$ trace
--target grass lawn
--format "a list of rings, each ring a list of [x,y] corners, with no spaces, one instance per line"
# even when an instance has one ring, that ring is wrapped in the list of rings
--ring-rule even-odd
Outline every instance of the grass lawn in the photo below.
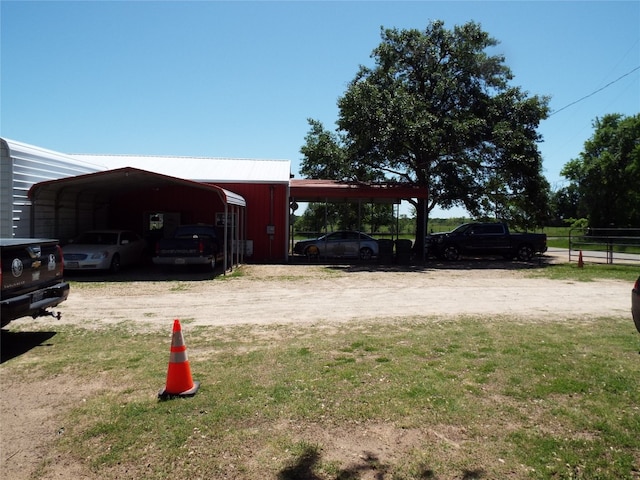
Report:
[[[88,383],[98,374],[110,387],[75,407],[68,416],[65,434],[56,448],[86,465],[102,478],[168,478],[176,471],[185,478],[357,479],[370,470],[390,479],[453,478],[638,478],[640,457],[639,341],[628,318],[576,319],[560,323],[512,323],[502,318],[466,318],[442,323],[416,318],[387,325],[362,323],[333,329],[308,327],[232,328],[184,328],[193,377],[203,383],[195,397],[159,402],[155,394],[164,384],[168,355],[167,336],[134,333],[124,324],[108,333],[64,329],[52,338],[48,352],[30,360],[28,374],[21,358],[6,366],[12,375],[35,376],[68,375]],[[352,435],[356,446],[360,435],[364,446],[373,440],[390,449],[387,456],[343,458],[335,445]],[[412,440],[397,445],[404,432]]]

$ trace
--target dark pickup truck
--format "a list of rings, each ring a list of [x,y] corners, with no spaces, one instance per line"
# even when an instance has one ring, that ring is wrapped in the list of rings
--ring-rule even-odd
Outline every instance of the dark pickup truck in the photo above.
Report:
[[[223,249],[222,238],[217,227],[203,224],[185,225],[177,227],[171,238],[164,238],[157,241],[154,255],[152,258],[153,264],[165,266],[201,265],[213,271],[223,258]]]
[[[466,223],[449,232],[429,235],[426,242],[428,254],[449,260],[456,260],[463,256],[500,256],[510,259],[517,258],[523,261],[528,261],[537,253],[544,253],[547,249],[547,239],[546,234],[525,233],[511,233],[505,223]]]
[[[67,299],[70,288],[68,283],[63,280],[63,261],[62,252],[57,240],[49,239],[9,238],[1,238],[0,243],[0,321],[2,328],[13,320],[21,317],[30,316],[35,317],[48,315],[58,316],[46,310],[48,308],[56,306]]]

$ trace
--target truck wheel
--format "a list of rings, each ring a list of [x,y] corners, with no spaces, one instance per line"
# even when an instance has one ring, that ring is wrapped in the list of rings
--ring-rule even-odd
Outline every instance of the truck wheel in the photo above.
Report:
[[[460,255],[458,247],[454,245],[448,245],[444,247],[443,252],[443,256],[446,260],[451,261],[455,261],[459,259]]]
[[[120,256],[117,254],[115,254],[112,259],[109,270],[111,273],[115,273],[119,272],[121,267],[120,260]]]
[[[214,255],[211,259],[209,263],[208,268],[210,271],[214,271],[217,265],[216,256]]]
[[[366,247],[362,247],[360,251],[360,259],[363,260],[369,260],[373,257],[373,252],[370,248]]]
[[[533,248],[529,245],[525,244],[518,246],[517,255],[518,259],[522,261],[529,261],[533,257],[534,251],[533,253]]]

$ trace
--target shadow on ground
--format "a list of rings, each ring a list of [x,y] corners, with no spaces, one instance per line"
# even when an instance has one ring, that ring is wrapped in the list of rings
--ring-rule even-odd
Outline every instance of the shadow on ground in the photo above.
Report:
[[[554,257],[540,256],[528,261],[506,260],[501,257],[466,258],[456,261],[447,261],[431,258],[425,261],[413,261],[406,263],[374,263],[356,262],[352,263],[323,261],[322,263],[316,262],[297,262],[296,264],[310,264],[320,265],[345,272],[377,271],[401,272],[443,270],[521,270],[543,268],[558,264]]]
[[[278,475],[278,480],[319,480],[326,477],[320,477],[314,471],[322,458],[317,449],[312,447],[306,449],[297,459],[293,464],[280,471]],[[335,480],[358,480],[371,471],[376,479],[382,479],[387,477],[391,469],[389,465],[382,463],[377,456],[369,452],[364,452],[361,461],[339,471],[335,476]],[[473,470],[464,470],[461,474],[461,480],[479,480],[485,477],[485,473],[483,469],[477,469]],[[437,478],[435,472],[430,468],[422,466],[417,478],[426,479],[433,479]]]
[[[56,332],[11,332],[4,329],[0,331],[0,363],[3,363],[21,355],[35,348],[47,348],[53,344],[46,342],[56,334]]]
[[[75,271],[65,270],[64,275],[66,280],[76,281],[83,283],[113,282],[152,281],[158,282],[167,281],[205,281],[213,279],[224,274],[221,267],[213,271],[202,268],[188,267],[163,268],[153,265],[144,264],[130,267],[122,270],[116,273],[112,273],[107,271]]]
[[[399,261],[395,258],[384,261],[376,259],[367,260],[349,259],[331,259],[327,258],[313,259],[300,255],[291,255],[286,265],[305,265],[322,266],[341,270],[347,272],[355,272],[364,271],[381,272],[388,271],[392,272],[415,271],[444,270],[469,270],[490,269],[517,270],[546,267],[558,263],[558,257],[547,255],[537,256],[527,262],[515,260],[506,260],[501,257],[494,257],[464,258],[458,261],[446,261],[434,258],[423,259],[411,258],[404,261]],[[161,268],[155,265],[146,264],[128,268],[116,273],[97,271],[65,271],[65,279],[85,283],[97,282],[168,281],[206,281],[232,274],[237,267],[226,272],[220,266],[214,271],[200,268],[188,267]]]

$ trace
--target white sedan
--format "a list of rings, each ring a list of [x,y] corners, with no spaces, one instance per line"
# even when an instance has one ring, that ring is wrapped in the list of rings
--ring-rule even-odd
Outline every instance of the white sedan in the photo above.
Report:
[[[119,271],[121,267],[138,263],[142,261],[147,250],[147,242],[134,232],[122,230],[92,230],[82,234],[63,247],[64,270],[108,270],[113,273]]]

